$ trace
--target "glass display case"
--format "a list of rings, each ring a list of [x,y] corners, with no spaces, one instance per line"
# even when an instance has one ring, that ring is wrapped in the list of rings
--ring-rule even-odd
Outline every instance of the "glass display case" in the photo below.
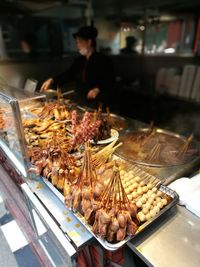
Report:
[[[36,116],[31,111],[33,108],[42,106],[46,100],[45,95],[38,94],[25,91],[24,90],[8,86],[9,85],[0,84],[0,146],[4,153],[10,158],[12,163],[17,170],[22,176],[25,180],[28,176],[28,160],[25,141],[23,128],[22,125],[22,121],[27,118],[31,118]]]
[[[40,175],[33,173],[30,174],[31,163],[29,159],[29,150],[27,135],[32,127],[32,122],[39,121],[37,125],[41,130],[41,124],[46,122],[45,118],[39,119],[40,112],[34,112],[45,108],[46,99],[46,95],[38,93],[33,93],[6,85],[0,84],[0,161],[10,178],[21,192],[22,196],[25,200],[27,208],[26,216],[30,218],[30,222],[38,237],[39,242],[47,253],[54,264],[53,266],[72,266],[73,262],[78,250],[86,244],[92,239],[92,235],[81,225],[71,211],[67,210],[64,203],[64,196],[61,201],[50,187],[50,183]],[[46,230],[41,236],[41,227]],[[33,135],[29,136],[28,138],[33,138],[35,140]],[[0,176],[0,181],[4,179]],[[56,251],[53,250],[55,245]],[[11,191],[14,189],[11,186]],[[10,181],[5,182],[9,184]]]

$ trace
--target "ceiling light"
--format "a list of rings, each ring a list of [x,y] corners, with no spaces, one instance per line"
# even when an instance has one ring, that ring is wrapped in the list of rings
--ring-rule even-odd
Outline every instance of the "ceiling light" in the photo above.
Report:
[[[145,29],[145,26],[143,25],[142,25],[138,28],[142,31],[146,30]]]
[[[175,53],[175,49],[173,48],[166,48],[164,51],[164,53],[168,54],[173,53]]]

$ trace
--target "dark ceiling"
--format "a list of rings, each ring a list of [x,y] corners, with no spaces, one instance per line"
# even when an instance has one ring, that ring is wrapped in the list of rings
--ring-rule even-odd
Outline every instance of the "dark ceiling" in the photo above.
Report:
[[[156,9],[160,12],[177,13],[188,13],[199,14],[200,6],[200,0],[143,0],[91,0],[95,16],[114,17],[118,16],[123,17],[129,16],[140,15],[144,14],[145,10],[151,10]],[[78,8],[86,6],[87,0],[23,0],[0,0],[0,14],[31,14],[33,15],[45,10],[65,5],[66,6],[77,6]]]

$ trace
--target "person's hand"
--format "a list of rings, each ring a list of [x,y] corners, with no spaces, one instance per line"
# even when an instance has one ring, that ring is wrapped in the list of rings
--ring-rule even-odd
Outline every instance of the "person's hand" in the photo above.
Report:
[[[54,79],[50,78],[44,82],[41,87],[40,91],[44,91],[48,90],[50,86],[53,82],[53,80]]]
[[[87,97],[89,99],[95,99],[99,93],[100,92],[99,88],[95,88],[93,89],[92,89],[88,92]]]

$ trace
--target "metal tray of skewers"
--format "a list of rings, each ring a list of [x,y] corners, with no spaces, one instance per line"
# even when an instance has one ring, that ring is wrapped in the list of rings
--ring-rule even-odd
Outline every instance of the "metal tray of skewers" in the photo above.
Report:
[[[109,242],[106,238],[102,237],[98,234],[94,233],[92,225],[91,226],[80,211],[71,209],[76,217],[85,227],[98,241],[104,248],[111,251],[115,251],[121,247],[126,243],[135,237],[151,225],[152,225],[165,213],[178,203],[179,198],[176,192],[165,186],[160,183],[160,181],[150,174],[144,169],[136,165],[128,169],[126,173],[122,169],[121,174],[121,179],[127,195],[130,201],[137,199],[136,203],[138,215],[140,222],[136,232],[132,235],[126,234],[126,237],[122,240],[118,242],[116,240],[113,242]],[[58,190],[49,182],[44,178],[44,180],[49,187],[57,196],[61,201],[64,201],[64,197],[62,193]],[[131,178],[134,173],[134,178],[132,178],[132,183],[131,185]],[[143,190],[144,194],[141,194],[141,190]],[[142,186],[135,187],[137,184]],[[130,179],[127,181],[128,176]],[[138,198],[139,195],[142,196]],[[132,198],[130,197],[132,194]]]
[[[117,250],[125,244],[137,236],[148,227],[151,225],[152,225],[165,213],[177,204],[179,198],[176,192],[167,187],[163,185],[160,186],[160,191],[162,192],[172,199],[169,204],[168,204],[162,209],[161,209],[159,213],[155,215],[155,216],[144,223],[140,225],[137,231],[134,236],[128,236],[123,240],[119,242],[115,243],[111,243],[109,242],[105,239],[95,234],[92,229],[91,225],[88,224],[85,219],[81,214],[82,213],[76,212],[74,213],[76,217],[86,228],[98,241],[104,248],[108,250],[113,251]]]

